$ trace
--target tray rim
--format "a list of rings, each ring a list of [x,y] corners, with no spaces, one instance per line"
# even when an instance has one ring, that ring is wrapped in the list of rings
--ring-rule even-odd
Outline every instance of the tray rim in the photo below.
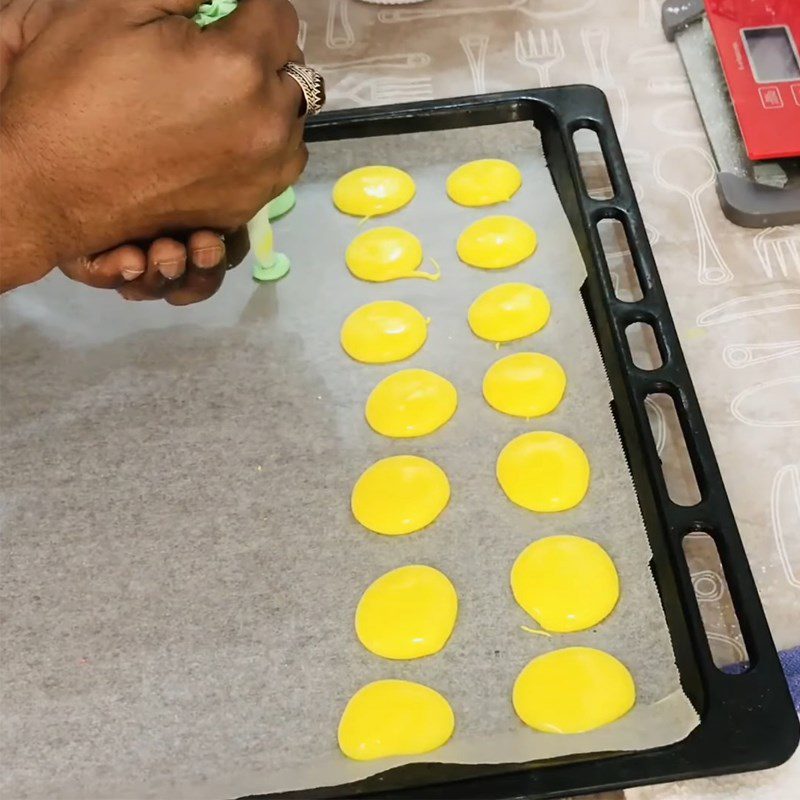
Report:
[[[285,798],[358,798],[362,800],[440,800],[448,796],[462,800],[535,800],[770,768],[787,761],[798,746],[800,727],[733,514],[676,331],[604,93],[591,85],[574,85],[321,113],[307,124],[306,139],[310,143],[530,121],[539,130],[548,167],[588,270],[583,293],[612,388],[615,418],[631,472],[653,552],[652,568],[668,625],[683,687],[701,717],[699,726],[685,739],[667,747],[635,752],[590,754],[522,765],[495,765],[480,769],[483,774],[446,779],[433,774],[452,765],[419,765],[419,781],[431,781],[411,788],[396,785],[398,776],[418,767],[403,767],[348,787],[280,795]],[[714,665],[682,547],[685,535],[704,531],[715,541],[749,656],[749,671],[736,675],[725,674]],[[700,503],[690,507],[676,505],[669,497],[643,401],[654,392],[672,396],[701,493]],[[611,218],[623,223],[644,297],[632,302],[617,299],[596,224]],[[586,128],[597,134],[614,191],[613,198],[599,201],[588,196],[573,139],[575,131]],[[634,366],[625,330],[636,321],[653,326],[664,364],[649,372]]]

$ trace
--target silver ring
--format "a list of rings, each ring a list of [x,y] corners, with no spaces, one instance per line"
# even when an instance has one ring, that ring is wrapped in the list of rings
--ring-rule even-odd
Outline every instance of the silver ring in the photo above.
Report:
[[[283,72],[297,82],[301,89],[305,100],[305,109],[301,109],[300,115],[306,114],[310,116],[318,114],[324,106],[326,100],[325,85],[324,79],[318,71],[308,66],[290,61],[283,68]]]

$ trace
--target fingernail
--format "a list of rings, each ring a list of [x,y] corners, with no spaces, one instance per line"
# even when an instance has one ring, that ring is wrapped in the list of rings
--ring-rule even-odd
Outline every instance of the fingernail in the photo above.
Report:
[[[173,280],[179,277],[185,271],[185,258],[162,261],[155,263],[158,269],[164,277],[170,280]]]
[[[132,267],[130,266],[122,268],[121,273],[124,280],[130,281],[134,280],[142,275],[144,271],[144,267]]]
[[[219,245],[210,247],[198,249],[193,251],[193,259],[195,264],[200,268],[212,268],[218,265],[222,256],[222,249]]]

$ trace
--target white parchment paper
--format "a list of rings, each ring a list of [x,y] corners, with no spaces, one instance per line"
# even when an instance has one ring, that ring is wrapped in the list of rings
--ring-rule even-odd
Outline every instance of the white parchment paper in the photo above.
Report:
[[[682,739],[697,725],[696,713],[682,692],[663,615],[648,565],[650,552],[627,466],[609,410],[610,391],[580,295],[585,269],[530,125],[316,145],[296,210],[276,225],[276,244],[293,258],[292,274],[277,285],[255,286],[243,266],[211,303],[184,311],[97,301],[93,293],[78,292],[64,311],[31,329],[39,310],[65,290],[58,278],[17,294],[5,317],[4,381],[23,382],[32,400],[2,427],[3,445],[15,475],[6,488],[7,525],[16,545],[2,585],[12,612],[11,686],[4,708],[4,779],[21,797],[220,798],[345,784],[402,764],[402,758],[359,765],[340,756],[336,741],[337,722],[349,697],[366,682],[391,677],[420,681],[444,693],[454,708],[458,727],[450,744],[420,761],[478,764],[522,762],[577,753],[651,748]],[[339,348],[339,325],[355,307],[378,299],[404,299],[431,319],[429,341],[408,363],[449,377],[459,390],[459,412],[445,428],[425,440],[395,442],[372,433],[362,415],[371,388],[398,366],[372,367],[351,362]],[[547,639],[521,630],[529,621],[512,599],[507,580],[514,559],[533,540],[560,532],[583,535],[604,545],[622,576],[618,610],[595,630]],[[534,733],[518,721],[509,702],[514,679],[531,657],[572,644],[599,647],[621,659],[635,675],[639,700],[630,715],[600,731],[568,738]],[[433,565],[449,575],[460,595],[459,621],[443,653],[407,664],[382,660],[363,650],[352,631],[355,606],[365,587],[385,571],[411,562]],[[457,262],[454,243],[463,227],[488,212],[457,207],[445,198],[445,177],[458,164],[479,156],[509,157],[522,168],[526,184],[503,212],[516,214],[537,228],[541,245],[532,260],[506,273],[477,271]],[[349,515],[349,493],[360,472],[377,459],[402,452],[426,456],[445,468],[452,485],[452,502],[433,527],[408,537],[381,537],[366,532]],[[559,515],[534,515],[508,502],[493,477],[497,455],[510,438],[533,429],[556,430],[579,441],[594,469],[589,495],[579,508]],[[552,416],[529,422],[498,415],[481,399],[482,374],[501,355],[531,349],[550,354],[565,366],[569,383],[565,401]],[[384,224],[399,224],[417,234],[444,271],[438,284],[416,279],[380,285],[358,282],[344,267],[345,246],[362,230]],[[554,310],[549,326],[531,339],[498,350],[471,335],[466,308],[481,291],[507,280],[532,282],[549,294]],[[329,198],[334,179],[351,167],[380,162],[407,168],[418,183],[418,198],[396,216],[363,224],[337,214]],[[30,768],[31,752],[50,753],[53,772]]]

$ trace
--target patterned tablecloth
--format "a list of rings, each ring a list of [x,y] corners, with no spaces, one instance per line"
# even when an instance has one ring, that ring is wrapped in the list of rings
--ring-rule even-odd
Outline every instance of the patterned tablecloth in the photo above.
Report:
[[[309,61],[325,70],[331,107],[342,108],[568,83],[594,83],[607,93],[674,316],[739,526],[778,646],[785,649],[800,644],[800,226],[753,231],[734,226],[725,219],[715,198],[713,161],[676,49],[664,40],[659,23],[660,0],[430,0],[421,4],[373,6],[354,0],[294,0],[301,17],[301,40]],[[713,552],[696,539],[690,556],[695,586],[718,660],[726,664],[746,659],[746,654]],[[738,790],[738,797],[789,797],[789,783],[797,784],[800,761],[768,775],[630,791],[628,798],[704,797]],[[676,441],[667,408],[654,402],[651,408],[678,496],[690,500],[692,482],[673,452]],[[616,257],[620,284],[625,291],[625,257]],[[641,343],[641,357],[647,358],[647,344]]]

